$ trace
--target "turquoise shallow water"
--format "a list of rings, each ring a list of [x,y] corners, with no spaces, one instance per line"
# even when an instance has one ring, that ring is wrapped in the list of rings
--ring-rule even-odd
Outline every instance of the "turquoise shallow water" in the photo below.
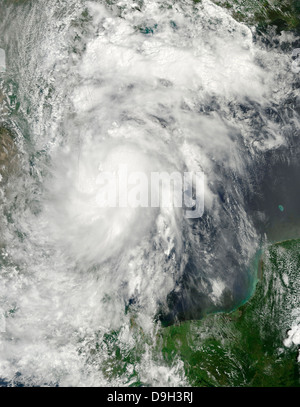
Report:
[[[168,386],[190,384],[186,366],[187,354],[177,353],[169,364],[161,347],[161,321],[171,325],[165,332],[183,326],[178,321],[199,320],[208,314],[234,310],[251,301],[256,292],[258,263],[265,243],[297,233],[297,192],[299,109],[297,88],[298,78],[292,71],[293,34],[281,37],[274,32],[268,42],[247,25],[233,19],[229,13],[212,2],[168,1],[117,2],[72,0],[66,5],[57,0],[5,4],[0,25],[0,47],[5,50],[7,70],[0,73],[0,98],[1,126],[10,130],[10,138],[18,153],[14,169],[1,187],[0,227],[1,265],[0,307],[4,316],[6,330],[1,335],[0,374],[4,385],[13,382],[26,385],[94,386],[143,384]],[[178,209],[156,208],[152,210],[125,208],[114,210],[97,207],[97,177],[100,171],[118,171],[120,163],[131,171],[202,171],[205,175],[205,210],[201,219],[187,220]],[[13,155],[11,149],[1,145],[4,160]],[[205,353],[208,362],[212,354]]]

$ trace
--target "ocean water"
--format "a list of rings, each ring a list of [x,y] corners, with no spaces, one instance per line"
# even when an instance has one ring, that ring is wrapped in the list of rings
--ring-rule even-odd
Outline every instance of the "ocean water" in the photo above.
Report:
[[[266,242],[295,237],[299,229],[299,99],[299,73],[293,70],[298,40],[291,32],[260,37],[254,29],[234,20],[226,10],[209,1],[121,1],[45,0],[13,2],[0,0],[0,47],[5,53],[6,69],[0,72],[0,124],[12,133],[16,150],[6,181],[1,184],[0,235],[1,260],[0,305],[3,314],[0,348],[0,374],[4,384],[80,386],[129,385],[135,382],[150,385],[188,385],[181,360],[171,366],[157,355],[157,333],[161,327],[185,320],[198,319],[210,312],[230,311],[247,298],[256,280],[256,271],[251,265],[258,251]],[[205,208],[203,216],[197,219],[186,219],[181,208],[98,208],[96,179],[100,170],[116,172],[121,164],[133,171],[201,172],[205,174]],[[134,361],[117,370],[112,346],[117,340],[119,349]]]

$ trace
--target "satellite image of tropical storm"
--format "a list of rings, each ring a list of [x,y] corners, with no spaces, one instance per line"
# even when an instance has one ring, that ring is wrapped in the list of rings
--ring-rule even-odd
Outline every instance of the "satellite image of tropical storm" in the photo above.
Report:
[[[300,0],[0,0],[0,387],[37,387],[182,388],[217,387],[300,387]],[[112,391],[109,401],[123,401]]]

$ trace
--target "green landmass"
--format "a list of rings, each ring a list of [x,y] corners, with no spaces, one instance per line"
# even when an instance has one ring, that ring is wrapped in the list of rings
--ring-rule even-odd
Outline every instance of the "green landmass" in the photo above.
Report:
[[[279,387],[300,386],[299,366],[296,347],[286,348],[282,345],[288,331],[291,327],[292,321],[291,317],[293,309],[298,308],[300,301],[298,297],[300,285],[298,275],[300,268],[300,240],[293,240],[280,243],[271,246],[264,256],[261,266],[261,278],[257,285],[255,293],[251,300],[234,312],[227,314],[208,315],[204,320],[188,322],[167,328],[163,332],[163,352],[165,359],[172,363],[172,359],[178,355],[183,360],[186,374],[192,386],[234,386]]]
[[[283,31],[294,31],[298,33],[300,32],[300,0],[211,0],[216,4],[229,10],[230,13],[237,21],[256,26],[259,33],[267,31],[269,27],[275,27],[277,33],[281,33]],[[5,5],[16,4],[21,4],[28,3],[33,0],[3,0]],[[195,3],[201,3],[203,0],[194,0]],[[107,0],[107,4],[113,4],[112,0]],[[136,8],[139,9],[138,3]]]
[[[6,128],[0,126],[0,182],[2,182],[1,187],[11,175],[16,173],[17,165],[17,149],[14,140],[12,132]]]
[[[233,18],[240,22],[246,23],[250,25],[256,26],[259,33],[263,33],[270,27],[274,27],[277,33],[281,33],[283,31],[291,31],[300,32],[300,4],[299,0],[213,0],[216,4],[229,10]],[[196,0],[194,1],[198,2],[200,1]]]
[[[151,384],[142,382],[139,367],[146,352],[151,353],[151,360],[159,366],[175,367],[180,361],[183,367],[183,386],[186,379],[191,386],[214,387],[300,387],[299,372],[300,365],[297,361],[298,351],[296,346],[286,348],[283,343],[293,322],[293,312],[300,304],[299,294],[300,286],[298,275],[300,268],[300,240],[292,240],[272,245],[263,255],[258,272],[259,277],[254,295],[247,303],[231,313],[210,315],[199,321],[188,321],[165,328],[160,328],[154,336],[145,334],[134,318],[134,312],[131,316],[131,332],[133,339],[132,343],[122,340],[122,330],[108,333],[93,345],[88,359],[90,363],[98,354],[102,372],[107,379],[120,378],[129,386],[146,386]]]

